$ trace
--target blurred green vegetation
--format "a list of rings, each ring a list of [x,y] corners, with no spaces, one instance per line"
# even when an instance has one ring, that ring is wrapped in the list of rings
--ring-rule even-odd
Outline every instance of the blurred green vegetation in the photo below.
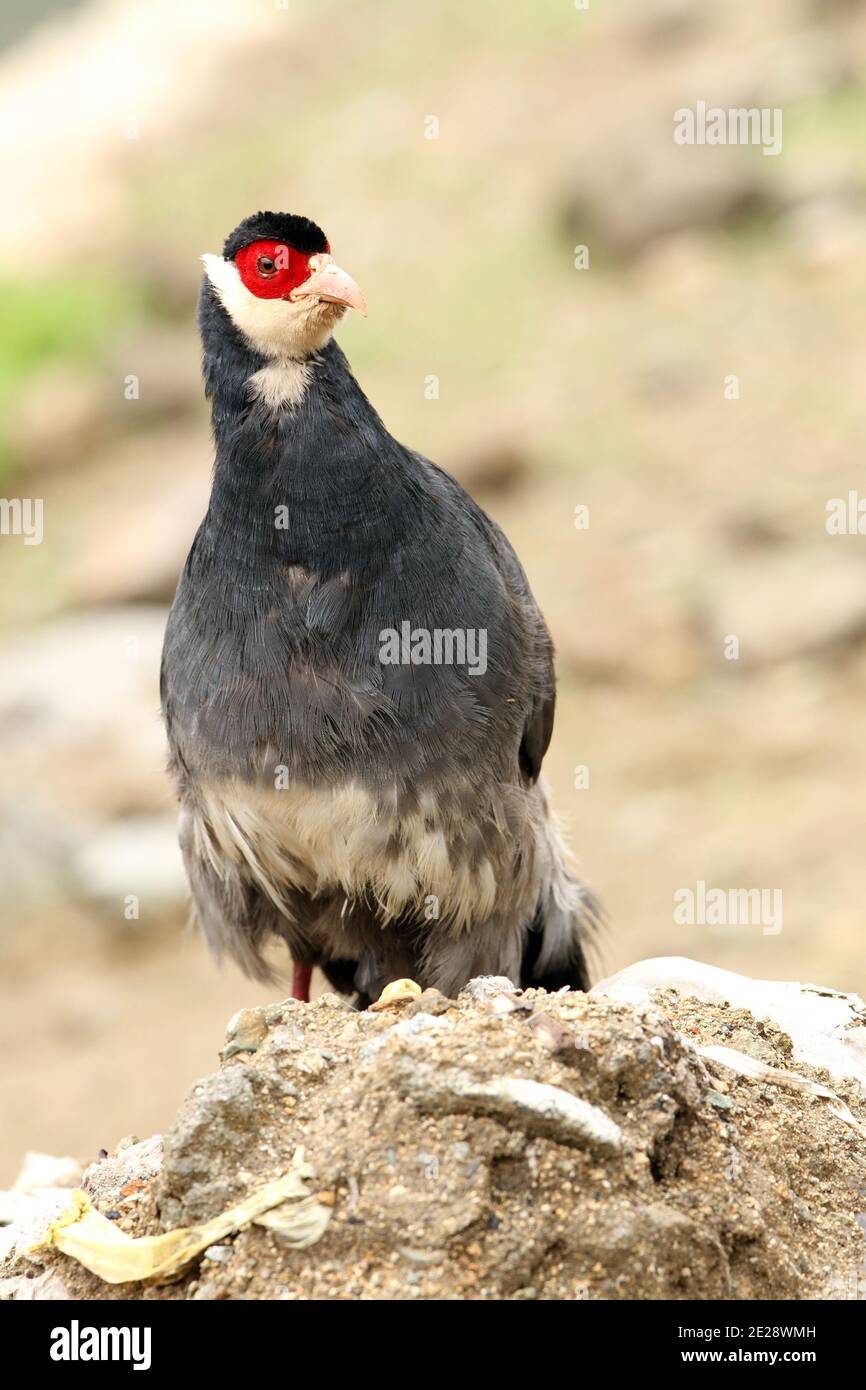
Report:
[[[43,367],[60,362],[84,365],[98,364],[108,341],[125,325],[133,324],[141,313],[142,291],[136,280],[111,272],[95,272],[77,265],[35,281],[6,275],[0,279],[0,478],[7,475],[15,463],[5,422],[12,399]]]
[[[6,390],[32,373],[35,368],[55,359],[90,362],[97,359],[108,332],[114,332],[119,324],[132,319],[138,309],[139,298],[134,281],[111,274],[97,274],[78,268],[34,283],[26,280],[0,279],[0,381]]]
[[[850,81],[814,93],[786,105],[784,113],[784,153],[792,162],[802,159],[812,159],[826,164],[829,149],[833,150],[835,159],[845,158],[846,163],[866,174],[866,92],[862,83]],[[771,165],[779,161],[768,159],[767,163]]]

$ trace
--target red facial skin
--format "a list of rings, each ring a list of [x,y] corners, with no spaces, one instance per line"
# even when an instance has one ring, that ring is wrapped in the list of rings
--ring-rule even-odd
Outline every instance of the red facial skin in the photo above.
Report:
[[[276,298],[288,299],[293,291],[310,277],[309,262],[310,256],[299,251],[283,242],[272,240],[259,240],[242,248],[235,256],[235,262],[244,285],[256,297],[267,299]]]

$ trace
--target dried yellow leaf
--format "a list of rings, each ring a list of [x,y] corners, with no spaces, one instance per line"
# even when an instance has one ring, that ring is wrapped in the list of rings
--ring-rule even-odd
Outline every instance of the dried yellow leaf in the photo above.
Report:
[[[180,1228],[154,1236],[131,1238],[94,1208],[88,1195],[75,1189],[69,1208],[48,1228],[43,1238],[31,1247],[31,1252],[53,1247],[72,1258],[105,1282],[115,1284],[145,1280],[161,1282],[177,1277],[207,1247],[255,1222],[268,1226],[288,1243],[300,1248],[321,1238],[332,1212],[308,1193],[307,1174],[297,1169],[259,1189],[242,1202],[200,1226]]]

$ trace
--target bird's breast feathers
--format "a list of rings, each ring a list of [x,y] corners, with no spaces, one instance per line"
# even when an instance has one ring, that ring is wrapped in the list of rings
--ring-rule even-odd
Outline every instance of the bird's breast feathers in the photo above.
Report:
[[[530,916],[539,867],[533,849],[544,810],[536,790],[502,786],[485,798],[474,793],[474,813],[468,813],[466,799],[449,795],[447,803],[430,793],[420,793],[415,810],[398,812],[397,796],[374,794],[354,781],[325,790],[294,782],[279,790],[238,780],[199,785],[191,812],[195,851],[221,877],[234,870],[269,898],[284,915],[292,917],[291,897],[297,891],[317,898],[343,894],[347,902],[363,901],[375,909],[381,923],[408,918],[420,924],[440,922],[459,932],[496,914],[499,893],[506,893],[512,910],[523,896]]]

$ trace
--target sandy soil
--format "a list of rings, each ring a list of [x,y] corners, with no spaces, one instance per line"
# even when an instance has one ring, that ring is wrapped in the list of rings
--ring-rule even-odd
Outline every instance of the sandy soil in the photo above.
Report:
[[[850,1106],[856,1123],[845,1123],[826,1101],[770,1080],[750,1080],[698,1057],[694,1047],[718,1042],[780,1069],[791,1066],[791,1040],[744,1012],[659,993],[652,1004],[631,1006],[585,995],[503,991],[484,983],[452,1002],[433,991],[377,1012],[356,1013],[331,994],[306,1007],[292,1000],[236,1018],[222,1069],[190,1090],[165,1138],[162,1164],[155,1176],[138,1168],[135,1148],[84,1175],[97,1206],[133,1236],[206,1221],[289,1170],[302,1151],[322,1228],[312,1246],[293,1250],[279,1234],[253,1225],[225,1239],[168,1286],[107,1285],[55,1253],[0,1270],[6,1276],[54,1274],[74,1297],[439,1299],[852,1298],[864,1284],[864,1237],[859,1221],[866,1179],[865,1106],[856,1083],[835,1082],[835,1095]],[[827,1083],[827,1076],[798,1066],[795,1071]]]

